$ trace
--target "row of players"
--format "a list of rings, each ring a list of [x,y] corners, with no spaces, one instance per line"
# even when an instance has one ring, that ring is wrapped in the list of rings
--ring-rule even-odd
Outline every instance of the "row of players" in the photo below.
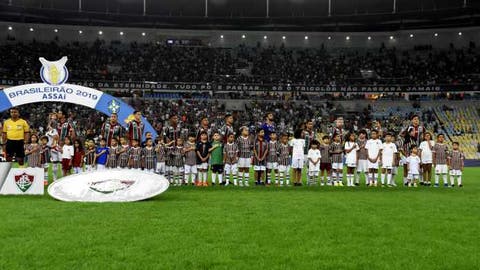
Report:
[[[48,160],[53,163],[53,176],[55,181],[61,167],[63,175],[68,175],[73,167],[74,173],[109,168],[120,168],[141,169],[162,174],[173,184],[178,185],[191,183],[201,186],[207,186],[207,171],[210,166],[212,174],[211,183],[228,185],[232,179],[234,185],[248,186],[250,177],[250,168],[253,162],[254,178],[257,185],[272,184],[270,177],[273,171],[276,185],[290,185],[290,172],[293,168],[293,185],[302,185],[302,169],[307,165],[308,185],[316,185],[319,178],[321,185],[343,186],[343,169],[346,164],[346,174],[347,186],[359,185],[359,173],[365,173],[366,185],[377,186],[379,181],[382,185],[395,186],[394,178],[398,167],[404,166],[404,185],[416,187],[419,180],[422,185],[431,185],[431,168],[435,168],[435,186],[439,186],[439,179],[442,175],[444,186],[453,186],[456,178],[458,185],[462,186],[462,174],[464,162],[464,155],[459,149],[459,144],[454,141],[452,151],[449,151],[443,134],[437,134],[437,142],[433,141],[430,133],[426,133],[423,141],[419,146],[406,142],[400,137],[395,141],[393,134],[387,133],[384,137],[384,141],[380,140],[377,131],[372,131],[368,140],[366,132],[350,133],[346,136],[347,140],[343,144],[340,134],[334,135],[332,143],[329,136],[324,136],[320,142],[313,140],[309,143],[309,150],[305,151],[307,143],[301,130],[297,130],[291,140],[287,134],[281,134],[278,141],[275,131],[270,134],[269,141],[265,141],[263,129],[258,130],[254,142],[250,139],[249,128],[243,127],[238,138],[229,133],[226,144],[222,142],[220,133],[214,132],[212,142],[208,141],[207,132],[202,132],[198,143],[194,134],[189,135],[186,143],[180,137],[168,143],[159,142],[155,145],[152,139],[147,139],[142,148],[137,140],[131,140],[131,147],[125,138],[113,139],[110,147],[106,147],[106,141],[102,139],[97,147],[92,141],[87,141],[85,151],[80,140],[76,140],[73,144],[68,137],[49,148],[47,137],[42,137],[39,144],[37,135],[31,135],[31,143],[26,146],[26,154],[30,167],[45,167],[45,181],[47,181]],[[446,176],[450,169],[450,185]]]

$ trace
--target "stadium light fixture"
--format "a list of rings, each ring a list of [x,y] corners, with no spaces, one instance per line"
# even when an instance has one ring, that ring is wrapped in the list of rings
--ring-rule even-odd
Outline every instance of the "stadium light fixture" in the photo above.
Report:
[[[367,39],[370,40],[371,40],[371,36],[368,36]]]
[[[391,36],[389,37],[391,41],[392,40],[394,39],[394,36]]]
[[[305,36],[304,39],[307,40],[310,38],[307,36]]]
[[[434,33],[434,36],[437,37],[438,37],[438,33]]]
[[[268,37],[266,35],[262,38],[264,38],[265,41]]]
[[[346,36],[346,40],[350,40],[350,36]]]
[[[224,37],[224,35],[220,35],[220,38],[223,39]]]
[[[122,37],[124,34],[123,30],[122,32],[119,33]]]
[[[331,36],[328,36],[328,40],[331,40]]]
[[[103,31],[99,31],[98,33],[99,35],[103,35]]]
[[[35,30],[32,28],[30,28],[29,31],[32,32]]]
[[[80,30],[78,32],[80,35],[84,33],[82,32],[84,31]]]
[[[282,39],[285,40],[286,38],[286,36],[282,36]]]
[[[142,32],[142,36],[146,36],[146,33],[144,32]]]
[[[458,35],[461,36],[462,34],[462,32],[458,32]]]
[[[11,31],[13,30],[13,27],[12,26],[8,26],[8,30]]]
[[[410,38],[413,38],[415,36],[412,34],[410,34]]]
[[[57,33],[58,33],[59,30],[58,29],[54,29],[54,32]]]
[[[244,35],[242,35],[242,39],[245,39],[247,37]]]

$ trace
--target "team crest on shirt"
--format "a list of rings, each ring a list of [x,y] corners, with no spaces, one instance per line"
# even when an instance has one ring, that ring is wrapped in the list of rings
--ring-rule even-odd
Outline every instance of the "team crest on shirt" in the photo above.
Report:
[[[39,58],[39,60],[42,64],[40,71],[40,75],[43,82],[52,86],[60,85],[66,82],[68,78],[69,73],[65,65],[68,60],[67,56],[63,56],[62,58],[56,61],[49,61],[42,57]]]
[[[24,172],[23,174],[17,175],[14,176],[15,183],[19,189],[23,192],[25,192],[32,186],[35,177],[32,175],[27,174]]]
[[[118,113],[118,112],[120,109],[120,103],[114,99],[113,99],[108,103],[108,107],[107,107],[110,113]]]

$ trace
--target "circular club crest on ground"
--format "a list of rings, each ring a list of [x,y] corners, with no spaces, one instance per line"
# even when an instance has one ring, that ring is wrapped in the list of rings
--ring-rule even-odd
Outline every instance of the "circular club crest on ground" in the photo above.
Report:
[[[48,192],[53,198],[63,201],[86,202],[127,202],[143,200],[159,195],[168,189],[169,183],[164,176],[147,172],[135,170],[114,169],[114,170],[95,171],[72,175],[60,179],[51,184],[48,188]]]

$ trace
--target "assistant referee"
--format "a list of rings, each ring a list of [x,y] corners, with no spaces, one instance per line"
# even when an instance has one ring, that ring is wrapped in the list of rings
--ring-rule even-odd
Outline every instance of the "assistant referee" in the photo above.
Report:
[[[9,162],[13,161],[13,156],[21,167],[24,163],[24,158],[25,154],[24,145],[28,142],[30,133],[30,129],[28,123],[24,119],[20,118],[19,110],[16,108],[10,108],[10,115],[12,117],[4,121],[3,125],[2,140],[5,144],[6,159]]]

